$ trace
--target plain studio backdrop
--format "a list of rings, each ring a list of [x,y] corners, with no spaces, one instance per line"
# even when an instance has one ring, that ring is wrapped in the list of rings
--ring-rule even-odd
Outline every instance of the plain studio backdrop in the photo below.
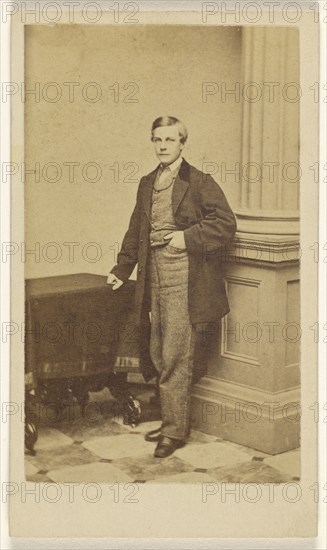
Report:
[[[25,114],[25,153],[26,171],[35,170],[35,174],[26,172],[25,189],[25,248],[36,252],[26,254],[25,275],[29,278],[83,272],[107,275],[113,265],[134,206],[139,179],[158,165],[150,138],[152,120],[161,115],[174,115],[186,124],[190,137],[182,155],[193,165],[205,171],[224,165],[231,171],[241,158],[242,101],[237,102],[233,94],[221,95],[222,86],[228,91],[241,81],[241,29],[236,27],[162,26],[38,25],[25,28],[25,89],[36,93],[26,93]],[[213,176],[222,187],[232,208],[236,206],[239,186],[233,174],[222,177],[220,170]],[[203,86],[214,92],[220,90],[203,99]]]

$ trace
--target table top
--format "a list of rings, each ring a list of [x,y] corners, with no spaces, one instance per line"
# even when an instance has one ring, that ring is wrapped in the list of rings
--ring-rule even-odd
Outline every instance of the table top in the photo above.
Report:
[[[85,273],[74,274],[48,277],[31,279],[26,279],[26,297],[28,298],[44,296],[61,293],[71,293],[83,291],[93,291],[97,289],[108,289],[108,292],[112,291],[112,287],[107,284],[107,276]],[[129,293],[135,284],[135,281],[127,281],[121,288],[116,290],[120,294],[125,292]]]

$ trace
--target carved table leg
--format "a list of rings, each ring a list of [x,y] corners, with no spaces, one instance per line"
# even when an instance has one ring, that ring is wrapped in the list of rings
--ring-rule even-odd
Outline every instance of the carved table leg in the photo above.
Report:
[[[34,449],[34,446],[38,438],[38,429],[36,409],[36,398],[34,394],[27,391],[25,399],[25,445],[32,455],[35,455],[36,453]]]

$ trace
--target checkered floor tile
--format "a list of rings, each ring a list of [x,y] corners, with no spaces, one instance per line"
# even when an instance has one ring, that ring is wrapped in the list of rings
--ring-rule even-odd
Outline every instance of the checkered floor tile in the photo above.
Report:
[[[38,441],[35,446],[35,457],[26,450],[25,461],[25,474],[28,481],[43,482],[111,483],[116,482],[161,483],[177,483],[230,482],[283,483],[300,479],[300,450],[298,449],[273,456],[200,432],[193,431],[186,445],[166,459],[156,459],[153,455],[155,444],[144,441],[144,433],[160,426],[160,411],[148,402],[154,392],[148,387],[139,386],[136,394],[142,405],[143,422],[135,428],[123,424],[119,409],[107,390],[90,395],[94,406],[91,412],[83,417],[78,406],[74,404],[63,412],[61,417],[40,424]]]

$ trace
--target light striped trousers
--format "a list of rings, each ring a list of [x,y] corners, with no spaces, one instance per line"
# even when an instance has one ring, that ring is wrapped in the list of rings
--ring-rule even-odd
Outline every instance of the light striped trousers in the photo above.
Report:
[[[195,331],[190,321],[188,307],[188,251],[181,251],[168,244],[164,246],[158,246],[151,249],[148,271],[151,295],[151,327],[150,350],[151,358],[158,372],[162,422],[161,434],[171,438],[186,439],[190,430],[190,403],[195,341]]]

